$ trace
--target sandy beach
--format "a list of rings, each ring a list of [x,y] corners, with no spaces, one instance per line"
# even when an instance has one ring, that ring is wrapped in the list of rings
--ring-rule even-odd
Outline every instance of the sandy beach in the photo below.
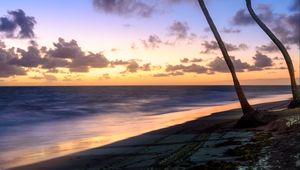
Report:
[[[278,126],[267,127],[255,129],[235,129],[234,125],[241,115],[241,109],[234,109],[228,111],[220,112],[191,121],[181,124],[161,129],[120,141],[104,146],[61,157],[29,165],[13,168],[10,170],[36,170],[40,169],[47,170],[55,170],[59,169],[70,170],[80,170],[87,169],[91,170],[102,169],[204,169],[216,167],[223,169],[234,169],[238,167],[271,167],[270,162],[275,160],[269,154],[272,152],[279,154],[280,150],[272,149],[267,152],[265,148],[272,148],[272,141],[279,140],[285,134],[282,130],[280,134],[271,131]],[[289,103],[286,101],[276,102],[258,105],[257,107],[266,108],[279,109],[284,107]],[[293,164],[288,165],[293,169],[299,166],[299,150],[291,153]],[[250,147],[248,150],[254,150],[256,152],[237,154],[235,149],[242,148],[247,151],[244,146]],[[291,137],[298,143],[299,133]],[[281,130],[291,127],[295,128],[297,125],[281,128]],[[275,147],[280,149],[280,142],[277,141],[278,146]],[[277,156],[277,159],[284,159]]]

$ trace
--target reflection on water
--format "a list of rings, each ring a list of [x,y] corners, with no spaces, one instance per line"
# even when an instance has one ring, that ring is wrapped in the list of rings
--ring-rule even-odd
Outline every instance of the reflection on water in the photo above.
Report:
[[[36,162],[76,152],[83,150],[105,145],[116,141],[154,130],[182,123],[217,112],[228,110],[239,107],[239,103],[233,103],[216,106],[209,106],[187,111],[170,113],[159,115],[144,115],[140,113],[135,114],[135,117],[131,116],[134,114],[108,114],[85,117],[75,119],[38,124],[34,126],[24,126],[17,127],[3,137],[0,142],[1,153],[0,156],[0,168],[4,168],[17,166]],[[290,94],[271,96],[263,98],[253,99],[249,102],[253,104],[276,101],[290,98]]]

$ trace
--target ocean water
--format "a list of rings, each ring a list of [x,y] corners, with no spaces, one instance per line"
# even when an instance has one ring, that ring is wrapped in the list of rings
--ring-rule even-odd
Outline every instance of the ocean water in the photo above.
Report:
[[[169,126],[187,120],[201,116],[194,113],[192,118],[191,113],[187,111],[197,109],[203,110],[233,103],[237,103],[237,98],[233,86],[122,86],[90,87],[0,87],[0,169],[34,162],[47,159],[106,144],[151,130]],[[246,94],[249,99],[258,99],[271,98],[275,96],[283,96],[283,100],[290,97],[290,86],[245,86],[244,89]],[[174,121],[169,121],[171,117]]]

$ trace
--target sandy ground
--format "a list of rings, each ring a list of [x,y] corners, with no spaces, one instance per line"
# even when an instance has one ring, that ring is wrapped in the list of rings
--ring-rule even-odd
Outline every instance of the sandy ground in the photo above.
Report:
[[[227,111],[218,113],[182,124],[144,134],[97,148],[34,164],[10,169],[13,170],[87,170],[110,169],[239,169],[251,167],[259,169],[297,169],[300,165],[300,140],[299,127],[296,121],[292,120],[280,121],[260,129],[235,129],[233,126],[241,115],[241,109]],[[287,105],[287,101],[259,105],[260,108],[281,108]],[[237,148],[241,148],[248,153],[239,153]],[[274,132],[274,127],[278,128]]]

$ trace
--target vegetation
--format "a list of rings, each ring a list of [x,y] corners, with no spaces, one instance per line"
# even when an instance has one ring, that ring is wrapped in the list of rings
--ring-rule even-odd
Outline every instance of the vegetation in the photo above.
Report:
[[[279,49],[281,52],[286,62],[288,70],[290,76],[292,95],[293,93],[293,99],[289,105],[289,109],[290,108],[300,107],[300,93],[297,84],[294,71],[294,67],[292,61],[292,60],[288,52],[284,46],[281,42],[273,33],[259,18],[255,13],[253,9],[251,4],[251,0],[246,0],[247,8],[250,14],[255,21],[261,28],[270,38]]]

